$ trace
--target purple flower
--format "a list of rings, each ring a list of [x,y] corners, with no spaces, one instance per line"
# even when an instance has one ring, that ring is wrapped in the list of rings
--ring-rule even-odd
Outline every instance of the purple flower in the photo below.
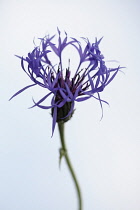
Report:
[[[52,127],[52,135],[55,128],[56,122],[69,120],[73,113],[74,109],[75,102],[81,102],[91,98],[92,97],[99,100],[102,109],[102,102],[108,103],[100,99],[100,94],[109,83],[113,80],[117,73],[120,69],[120,67],[114,68],[107,68],[105,64],[104,58],[100,51],[99,46],[101,40],[95,40],[95,43],[90,43],[88,39],[84,38],[80,38],[85,42],[84,48],[76,38],[70,38],[69,42],[66,33],[64,39],[61,38],[61,34],[58,28],[58,41],[57,45],[53,42],[54,36],[46,36],[40,39],[40,45],[34,48],[32,52],[25,58],[18,56],[17,57],[21,59],[21,66],[22,68],[34,83],[23,88],[13,95],[10,99],[16,96],[25,90],[33,86],[38,85],[46,89],[48,93],[36,103],[33,99],[34,105],[31,107],[38,107],[44,109],[51,109],[52,113],[53,120]],[[79,57],[79,63],[73,75],[70,69],[70,65],[65,69],[63,68],[62,55],[63,50],[69,46],[71,46],[78,53]],[[54,64],[50,58],[51,54],[54,54],[59,60],[58,64]],[[51,98],[51,104],[47,106],[41,104],[50,96]],[[86,64],[86,68],[82,68],[82,64]],[[25,62],[28,65],[25,68]]]

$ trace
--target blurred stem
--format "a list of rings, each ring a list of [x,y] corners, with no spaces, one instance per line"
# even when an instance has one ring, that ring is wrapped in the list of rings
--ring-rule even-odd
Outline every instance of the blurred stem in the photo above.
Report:
[[[62,122],[58,122],[58,126],[60,135],[61,145],[62,146],[60,150],[60,160],[61,162],[61,158],[64,156],[69,170],[75,185],[77,193],[79,206],[78,210],[82,210],[82,200],[80,188],[78,182],[74,171],[71,163],[69,158],[66,146],[64,138],[64,122],[60,121]]]

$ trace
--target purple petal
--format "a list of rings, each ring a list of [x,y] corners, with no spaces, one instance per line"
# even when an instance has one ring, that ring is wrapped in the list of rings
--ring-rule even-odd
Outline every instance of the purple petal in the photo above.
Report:
[[[119,66],[118,68],[108,81],[106,84],[106,86],[112,81],[118,72],[119,70]]]
[[[56,105],[53,109],[53,115],[52,128],[52,137],[53,135],[56,123],[57,115],[57,107]]]
[[[84,101],[90,98],[92,96],[85,96],[87,97],[83,97],[75,99],[75,101],[79,102]]]
[[[92,88],[93,91],[94,89],[94,84],[92,79],[89,74],[88,72],[88,76],[91,88]]]
[[[56,54],[58,57],[59,55],[58,50],[56,46],[54,46],[56,45],[50,42],[49,43],[49,44],[52,49]]]
[[[61,90],[59,90],[61,95],[63,98],[64,99],[68,98],[67,97],[65,93],[64,93],[62,88],[59,89]]]
[[[77,97],[81,88],[82,84],[76,89],[74,96],[74,99]]]
[[[66,82],[65,84],[68,95],[72,100],[73,96],[73,95],[71,91],[70,90],[69,86],[68,86]]]
[[[36,103],[33,98],[33,101],[35,105],[34,105],[31,107],[29,108],[32,108],[39,105],[41,103],[47,98],[49,98],[47,97],[53,93],[51,92],[45,96],[37,102]],[[50,109],[52,107],[51,105]],[[46,106],[45,105],[45,107],[46,107]]]
[[[60,102],[57,106],[58,108],[62,108],[60,107],[64,106],[64,104],[65,104],[67,100],[65,98],[64,100]]]
[[[42,109],[49,109],[54,107],[52,106],[47,106],[39,105],[40,104],[36,105],[38,107]],[[29,107],[29,109],[31,108],[33,107]],[[33,99],[34,103],[36,102],[34,101]]]
[[[9,101],[13,98],[27,89],[31,87],[36,85],[37,84],[34,84],[27,86],[15,93],[9,100]]]

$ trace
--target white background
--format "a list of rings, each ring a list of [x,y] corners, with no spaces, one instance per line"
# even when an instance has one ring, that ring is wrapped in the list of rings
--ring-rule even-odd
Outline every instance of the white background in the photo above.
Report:
[[[21,94],[10,102],[8,100],[15,92],[27,85],[31,84],[30,80],[20,67],[20,60],[13,55],[17,54],[26,56],[27,53],[33,49],[33,38],[42,37],[48,33],[52,35],[57,32],[56,28],[59,27],[61,31],[66,31],[71,38],[88,37],[93,43],[96,37],[100,38],[104,37],[100,46],[106,60],[118,60],[117,65],[125,66],[124,74],[120,73],[101,95],[102,99],[107,100],[111,106],[104,105],[104,118],[100,122],[101,112],[98,101],[93,99],[81,103],[77,103],[75,113],[71,121],[66,124],[66,139],[70,156],[77,174],[82,191],[84,206],[84,210],[140,210],[140,179],[140,105],[140,67],[139,62],[140,58],[139,54],[140,20],[140,5],[139,1],[133,0],[105,0],[89,0],[85,1],[75,0],[68,1],[60,0],[31,0],[0,0],[0,80],[0,117],[1,121],[0,142],[0,210],[77,210],[77,198],[74,186],[64,161],[62,161],[61,170],[59,170],[58,162],[60,143],[58,130],[56,126],[53,138],[51,138],[51,126],[52,120],[49,110],[42,110],[38,108],[28,109],[32,104],[32,97],[40,97],[43,93],[41,88],[32,88]]]

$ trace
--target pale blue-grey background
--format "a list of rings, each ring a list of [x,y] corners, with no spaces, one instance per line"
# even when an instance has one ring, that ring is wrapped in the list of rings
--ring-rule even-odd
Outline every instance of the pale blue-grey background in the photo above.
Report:
[[[101,97],[110,103],[110,107],[104,104],[104,118],[100,122],[101,112],[98,101],[94,100],[89,100],[85,102],[76,104],[76,110],[73,119],[66,124],[66,134],[67,146],[82,189],[84,204],[84,210],[140,210],[140,112],[140,55],[139,51],[140,47],[139,41],[140,33],[140,2],[136,0],[86,0],[73,0],[69,1],[63,0],[0,0],[0,111],[1,126],[0,139],[0,210],[77,210],[77,198],[74,186],[64,161],[62,161],[61,170],[59,170],[58,163],[60,143],[57,126],[53,138],[51,138],[51,120],[50,112],[35,108],[33,109],[28,109],[32,104],[32,95],[37,99],[44,94],[40,88],[33,88],[28,90],[9,102],[8,99],[17,91],[23,87],[32,83],[21,69],[20,64],[20,60],[13,56],[16,54],[25,56],[29,51],[33,49],[33,44],[32,40],[43,36],[48,33],[52,34],[56,33],[57,26],[63,31],[67,31],[68,35],[74,37],[78,38],[82,36],[89,37],[92,42],[95,37],[101,38],[104,35],[100,48],[105,56],[105,60],[116,60],[120,62],[112,65],[116,65],[127,66],[124,70],[125,74],[119,73],[115,79],[105,90]]]

